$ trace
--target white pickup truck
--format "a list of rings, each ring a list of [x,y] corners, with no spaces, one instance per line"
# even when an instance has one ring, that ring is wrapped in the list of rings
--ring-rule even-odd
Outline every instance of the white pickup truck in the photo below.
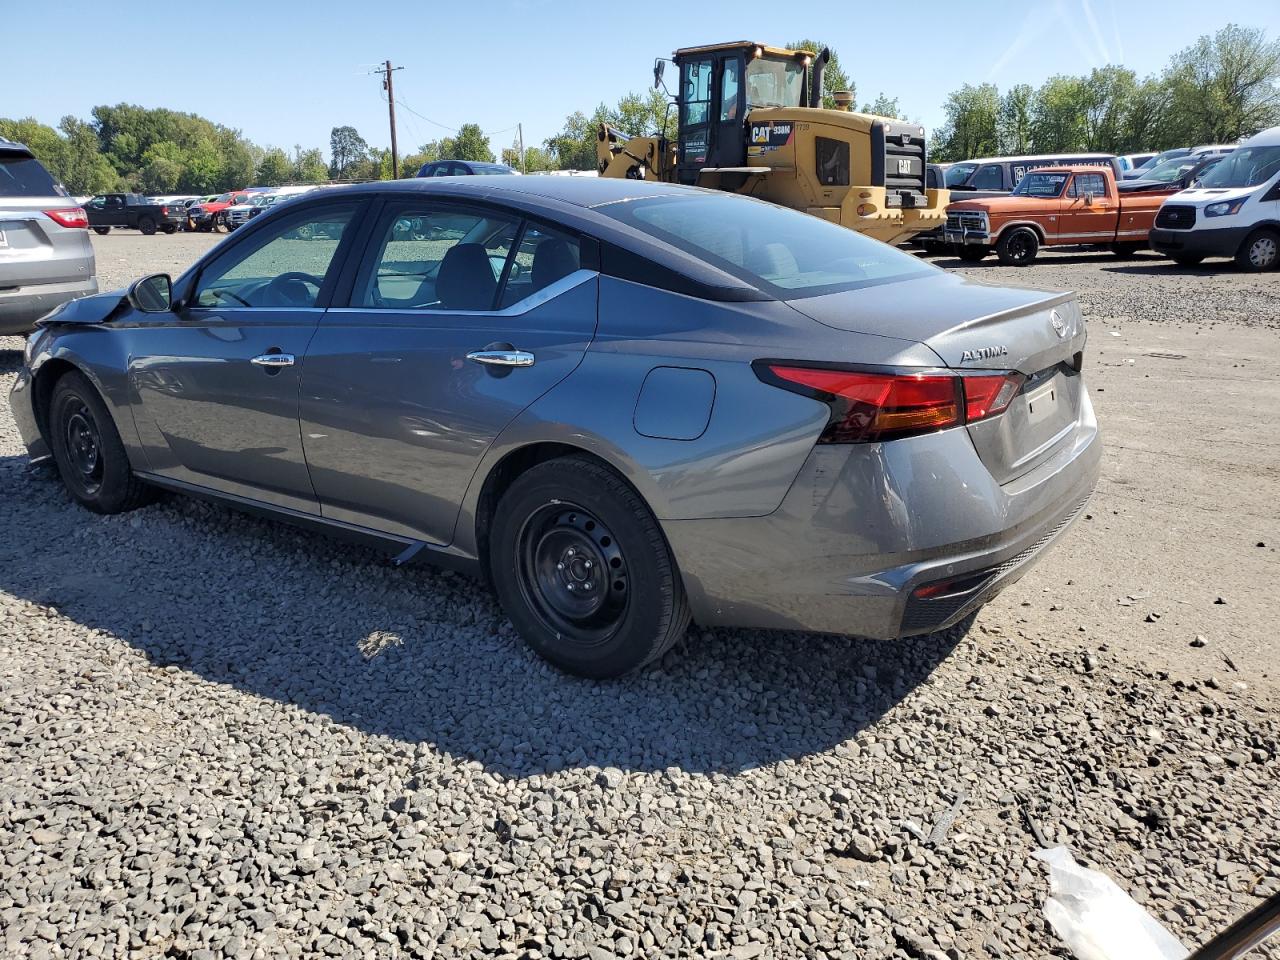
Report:
[[[1211,256],[1234,258],[1242,269],[1257,271],[1275,269],[1280,263],[1280,127],[1271,128],[1245,141],[1213,167],[1192,188],[1170,196],[1159,209],[1148,239],[1152,248],[1182,265],[1194,265]]]

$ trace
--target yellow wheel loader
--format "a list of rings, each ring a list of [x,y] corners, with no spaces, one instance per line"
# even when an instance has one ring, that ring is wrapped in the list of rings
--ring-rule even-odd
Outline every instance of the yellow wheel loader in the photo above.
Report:
[[[599,175],[680,183],[741,193],[807,212],[891,244],[944,224],[949,191],[927,187],[924,128],[908,122],[852,112],[852,93],[836,93],[838,109],[822,109],[822,83],[829,52],[795,51],[742,41],[676,50],[672,61],[680,73],[675,136],[629,136],[602,123],[598,131],[597,155]],[[666,61],[658,60],[654,69],[655,87],[661,85]]]

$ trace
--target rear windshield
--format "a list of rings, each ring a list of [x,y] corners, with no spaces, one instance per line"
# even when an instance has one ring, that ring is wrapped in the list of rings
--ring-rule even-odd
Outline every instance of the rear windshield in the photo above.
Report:
[[[475,175],[502,175],[509,174],[513,172],[511,168],[497,164],[474,163],[470,165]]]
[[[1013,191],[1014,195],[1037,197],[1059,197],[1070,174],[1062,173],[1033,173],[1026,173]]]
[[[38,161],[25,153],[0,152],[0,196],[18,197],[37,196],[64,196],[66,192],[56,186],[50,175]]]
[[[603,205],[595,209],[694,256],[784,301],[924,276],[933,269],[907,253],[811,215],[740,197],[696,194],[689,196],[655,197]]]

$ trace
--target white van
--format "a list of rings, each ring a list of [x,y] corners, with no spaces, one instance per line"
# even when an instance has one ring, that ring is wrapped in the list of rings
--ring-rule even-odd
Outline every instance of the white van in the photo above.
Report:
[[[1246,140],[1216,164],[1190,189],[1171,195],[1160,208],[1149,236],[1151,247],[1182,265],[1196,264],[1210,256],[1233,257],[1242,269],[1257,271],[1275,269],[1280,262],[1280,127],[1274,127]]]

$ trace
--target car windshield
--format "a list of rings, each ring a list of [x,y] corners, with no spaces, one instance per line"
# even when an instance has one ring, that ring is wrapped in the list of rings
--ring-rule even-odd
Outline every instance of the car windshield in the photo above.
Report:
[[[977,168],[978,165],[974,163],[959,163],[947,168],[945,175],[945,180],[947,187],[954,187],[963,185]]]
[[[606,205],[600,211],[783,300],[819,295],[926,275],[931,269],[912,256],[849,229],[797,211],[739,197],[698,195],[690,197],[662,196]]]
[[[762,58],[749,61],[746,68],[748,107],[796,107],[800,106],[805,71],[802,64],[794,60],[779,60]]]
[[[1184,156],[1167,161],[1143,172],[1141,179],[1167,183],[1172,182],[1194,167],[1196,162]]]
[[[1069,175],[1065,173],[1027,173],[1019,182],[1016,188],[1012,191],[1013,195],[1037,197],[1057,197],[1061,195]]]
[[[1280,145],[1272,146],[1242,147],[1223,157],[1200,181],[1200,186],[1206,188],[1254,187],[1267,182],[1280,171]]]

